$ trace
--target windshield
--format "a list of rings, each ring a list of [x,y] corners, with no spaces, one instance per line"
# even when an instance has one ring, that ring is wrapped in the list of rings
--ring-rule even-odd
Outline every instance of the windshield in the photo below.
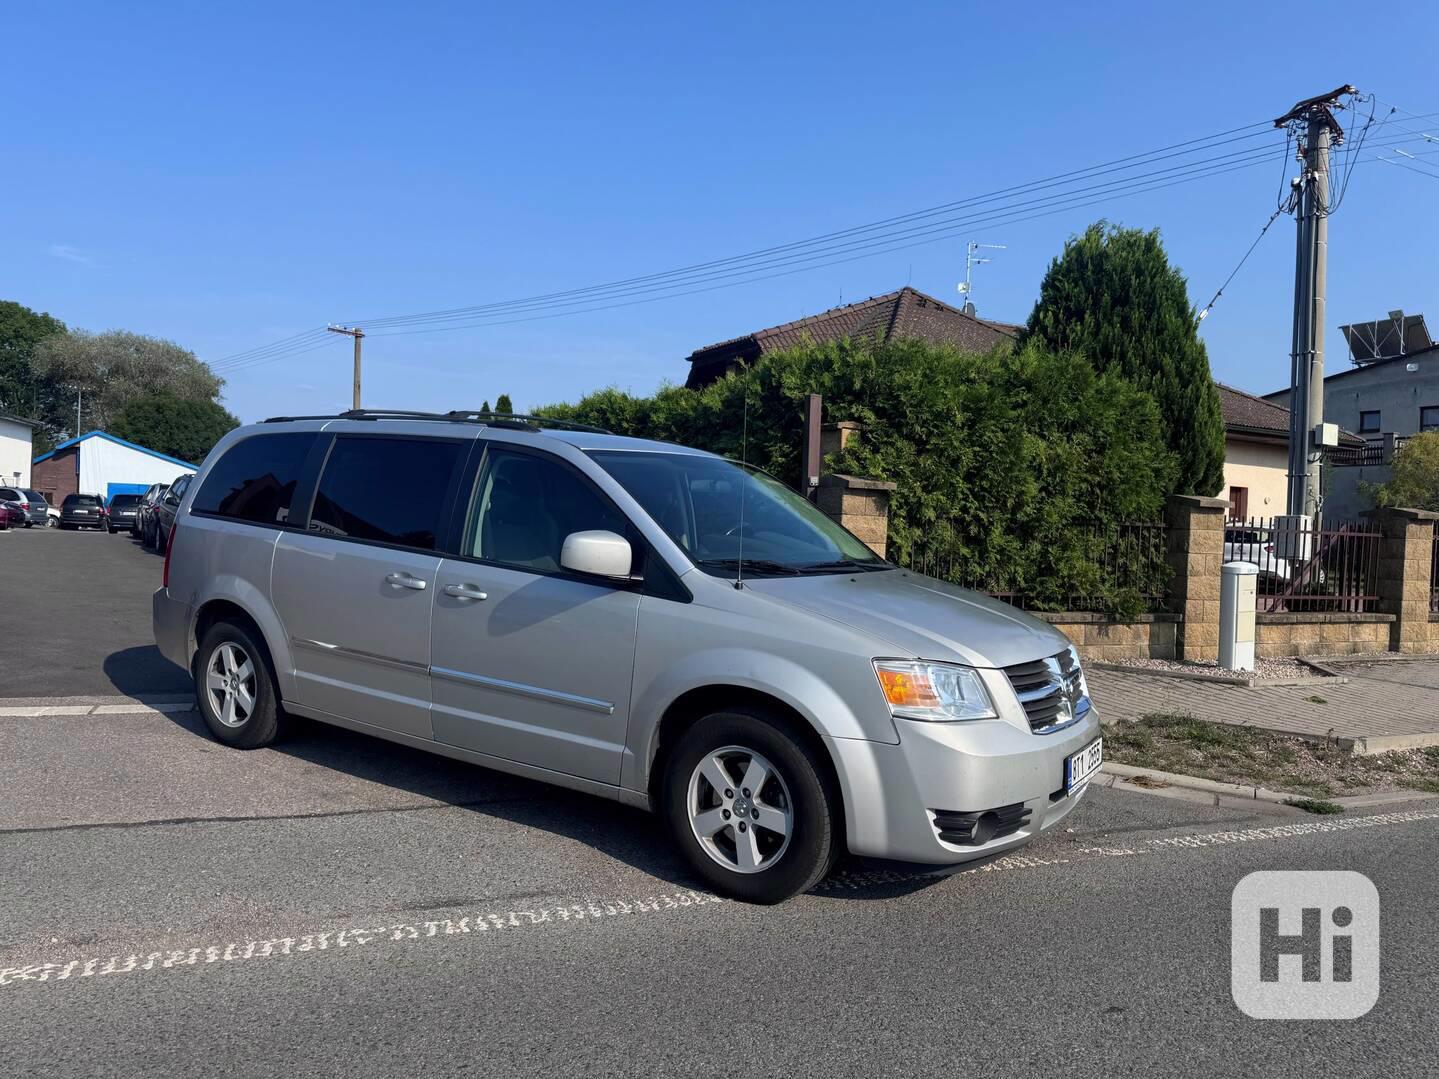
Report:
[[[634,497],[649,515],[700,567],[718,575],[732,575],[743,556],[745,572],[787,574],[888,567],[869,548],[789,488],[763,472],[715,457],[661,452],[591,451],[591,456]]]

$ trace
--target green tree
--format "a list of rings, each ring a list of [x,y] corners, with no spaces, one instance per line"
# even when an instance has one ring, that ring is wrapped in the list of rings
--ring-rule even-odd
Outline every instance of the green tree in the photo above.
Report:
[[[1066,243],[1063,253],[1051,263],[1025,330],[1025,339],[1052,351],[1082,353],[1100,371],[1116,371],[1155,397],[1168,444],[1178,460],[1177,492],[1216,495],[1223,487],[1224,431],[1218,392],[1212,380],[1205,347],[1199,336],[1184,276],[1169,264],[1157,230],[1124,229],[1100,221]]]
[[[513,414],[514,410],[509,394],[501,393],[495,403],[494,410],[496,413],[508,415]]]
[[[214,402],[224,382],[191,352],[169,341],[123,331],[94,332],[72,331],[43,339],[33,350],[31,365],[36,374],[66,387],[70,394],[83,390],[84,408],[81,425],[84,429],[109,429],[128,403],[154,393],[167,393],[184,400]]]
[[[1377,506],[1433,510],[1439,510],[1439,432],[1429,431],[1407,439],[1395,452],[1392,467],[1392,476],[1389,481],[1378,485],[1365,484],[1364,488]]]
[[[792,484],[799,479],[802,401],[809,391],[823,394],[827,420],[857,420],[864,426],[859,444],[827,463],[830,470],[896,481],[890,517],[890,558],[941,577],[994,591],[1021,591],[1037,606],[1061,607],[1072,595],[1101,596],[1110,607],[1123,602],[1113,578],[1102,578],[1093,538],[1112,536],[1118,523],[1159,520],[1165,494],[1173,489],[1174,459],[1165,446],[1155,400],[1114,371],[1099,372],[1082,356],[1052,354],[1035,345],[977,356],[913,340],[865,340],[803,346],[765,356],[751,367],[699,390],[664,385],[653,397],[640,397],[609,387],[570,405],[548,406],[536,412],[642,437],[673,441],[748,460]],[[1162,557],[1147,563],[1150,578],[1133,582],[1144,591],[1162,591]]]
[[[214,401],[181,398],[169,392],[161,392],[132,400],[125,405],[108,429],[117,436],[165,454],[198,464],[222,436],[239,425],[238,419]]]
[[[65,393],[54,379],[36,374],[30,359],[36,346],[45,339],[67,331],[64,323],[48,314],[37,312],[13,301],[0,301],[0,410],[39,421],[43,428],[36,433],[36,452],[43,452],[53,445],[54,437],[63,426],[62,416],[65,408]]]
[[[483,413],[489,413],[492,411],[490,403],[488,399],[484,399],[480,412]]]

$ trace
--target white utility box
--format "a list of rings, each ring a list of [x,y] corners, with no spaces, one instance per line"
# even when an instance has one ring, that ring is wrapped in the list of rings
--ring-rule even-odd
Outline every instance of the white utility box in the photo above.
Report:
[[[1292,563],[1305,563],[1309,558],[1311,553],[1314,524],[1309,517],[1300,515],[1281,515],[1273,518],[1272,536],[1273,554]]]
[[[1231,562],[1222,565],[1221,582],[1219,643],[1219,665],[1225,669],[1239,671],[1254,671],[1256,647],[1256,601],[1258,566],[1247,562]]]

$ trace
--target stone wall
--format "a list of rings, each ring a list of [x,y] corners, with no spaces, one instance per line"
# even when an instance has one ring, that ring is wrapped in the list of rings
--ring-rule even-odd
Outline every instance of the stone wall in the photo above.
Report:
[[[1379,613],[1314,612],[1310,613],[1259,613],[1256,619],[1256,653],[1260,658],[1291,656],[1338,655],[1381,653],[1389,650],[1391,627],[1395,620],[1394,615]]]
[[[896,483],[831,473],[822,475],[816,495],[816,505],[827,516],[849,530],[881,557],[886,557],[888,509],[890,494],[896,488]]]
[[[1220,577],[1223,556],[1224,519],[1230,503],[1221,499],[1189,495],[1174,495],[1166,504],[1167,538],[1167,558],[1171,574],[1169,590],[1170,610],[1180,616],[1175,658],[1190,661],[1218,661]]]
[[[1150,658],[1171,659],[1175,658],[1178,617],[1170,614],[1142,615],[1130,622],[1115,622],[1100,614],[1065,612],[1030,612],[1037,617],[1054,625],[1073,642],[1086,662],[1106,662],[1134,658]]]

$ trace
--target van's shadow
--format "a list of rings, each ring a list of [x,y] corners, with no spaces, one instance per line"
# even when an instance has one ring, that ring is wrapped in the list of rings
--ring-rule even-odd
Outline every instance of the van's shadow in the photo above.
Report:
[[[559,835],[585,845],[638,870],[679,887],[710,890],[709,885],[693,873],[675,849],[660,816],[605,799],[514,776],[318,722],[296,718],[287,735],[270,750],[360,779],[411,793],[420,798]],[[817,894],[852,900],[887,899],[927,888],[942,878],[920,877],[910,880],[884,882],[873,887],[815,888]],[[168,713],[173,722],[198,738],[212,739],[198,712]],[[835,871],[865,868],[845,858]]]
[[[128,696],[171,695],[189,694],[192,690],[192,681],[188,673],[165,658],[154,644],[121,649],[106,656],[102,668],[105,675],[118,693]]]

